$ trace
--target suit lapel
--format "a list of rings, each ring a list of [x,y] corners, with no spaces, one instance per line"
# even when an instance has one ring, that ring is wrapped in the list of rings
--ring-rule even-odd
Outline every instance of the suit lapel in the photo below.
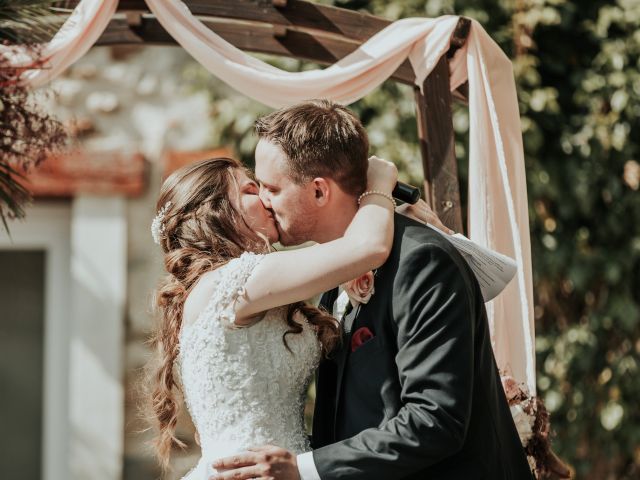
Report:
[[[343,328],[344,332],[343,337],[343,345],[336,357],[337,370],[336,387],[336,393],[334,413],[334,433],[337,418],[339,403],[342,391],[342,384],[347,360],[349,356],[351,347],[352,328],[359,314],[363,304],[360,304],[352,310],[349,315],[345,316],[343,323]]]
[[[313,443],[315,448],[333,443],[334,439],[333,424],[334,415],[333,410],[335,403],[336,369],[335,358],[338,352],[334,351],[329,359],[324,359],[316,372],[316,382],[317,394],[313,420]],[[324,292],[319,301],[319,306],[331,314],[333,313],[333,305],[339,293],[338,288]]]
[[[342,323],[343,333],[342,339],[343,339],[342,347],[337,350],[334,355],[334,360],[336,364],[336,385],[333,414],[333,431],[335,436],[335,429],[337,418],[339,402],[341,397],[342,389],[342,385],[346,363],[350,353],[350,347],[354,324],[361,311],[366,305],[360,304],[351,311],[350,314],[345,316]],[[323,294],[319,304],[329,312],[333,314],[333,307],[340,290],[336,288]],[[335,442],[335,437],[331,439]]]
[[[324,293],[323,294],[320,299],[319,306],[323,307],[325,310],[331,314],[333,313],[333,305],[338,295],[339,289],[337,287]]]
[[[366,304],[360,304],[352,310],[352,315],[344,317],[343,328],[343,344],[336,357],[337,370],[336,375],[336,388],[333,429],[335,433],[336,429],[337,416],[339,412],[339,406],[342,393],[342,388],[345,370],[347,361],[351,352],[351,343],[354,327],[358,318],[366,308],[376,308],[376,299],[375,292],[370,301]],[[374,288],[381,280],[380,269],[374,270]]]

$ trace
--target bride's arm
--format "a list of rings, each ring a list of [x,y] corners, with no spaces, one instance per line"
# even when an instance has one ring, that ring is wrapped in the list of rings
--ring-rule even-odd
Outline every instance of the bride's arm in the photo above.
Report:
[[[393,221],[394,209],[391,201],[380,195],[369,195],[364,197],[356,214],[342,237],[329,242],[302,249],[271,253],[266,255],[249,278],[245,287],[245,294],[236,301],[236,322],[241,323],[243,319],[272,308],[307,299],[361,275],[382,265],[389,255],[393,239]],[[368,179],[368,189],[381,191],[390,194],[397,180],[397,169],[389,162],[372,157],[369,164]]]

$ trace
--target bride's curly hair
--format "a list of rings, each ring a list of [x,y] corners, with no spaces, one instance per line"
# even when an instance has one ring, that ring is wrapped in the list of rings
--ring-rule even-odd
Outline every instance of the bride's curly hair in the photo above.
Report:
[[[245,252],[268,253],[270,249],[267,239],[258,233],[252,236],[239,233],[249,229],[241,214],[232,205],[228,194],[237,183],[234,172],[240,169],[250,174],[240,162],[229,158],[214,158],[189,165],[176,171],[166,179],[161,189],[157,204],[158,211],[170,203],[164,210],[160,246],[164,255],[164,266],[168,273],[159,284],[154,295],[153,306],[160,321],[150,340],[158,358],[149,365],[151,389],[149,397],[153,423],[158,431],[154,444],[159,463],[164,469],[168,468],[171,451],[174,446],[185,447],[184,443],[174,435],[181,404],[177,396],[181,390],[175,375],[175,364],[179,351],[179,334],[182,324],[183,307],[188,294],[203,274],[220,267]],[[339,339],[339,324],[329,314],[304,302],[298,302],[287,306],[286,320],[289,327],[283,338],[286,346],[286,335],[300,333],[304,328],[295,318],[300,313],[315,327],[325,355],[329,353]]]

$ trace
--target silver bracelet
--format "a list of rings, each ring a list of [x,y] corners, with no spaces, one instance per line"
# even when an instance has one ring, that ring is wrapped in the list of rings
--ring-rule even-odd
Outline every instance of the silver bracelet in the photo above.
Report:
[[[359,206],[360,205],[363,198],[370,195],[378,195],[382,196],[386,198],[392,202],[394,209],[397,205],[397,204],[394,198],[390,194],[377,190],[368,190],[363,193],[359,196],[357,201]]]

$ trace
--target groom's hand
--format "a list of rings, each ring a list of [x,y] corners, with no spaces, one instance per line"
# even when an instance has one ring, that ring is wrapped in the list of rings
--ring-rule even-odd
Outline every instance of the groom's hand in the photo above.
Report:
[[[242,480],[246,479],[275,480],[300,480],[296,455],[280,447],[267,445],[248,449],[246,452],[215,461],[212,466],[220,472],[208,478],[210,480]]]

